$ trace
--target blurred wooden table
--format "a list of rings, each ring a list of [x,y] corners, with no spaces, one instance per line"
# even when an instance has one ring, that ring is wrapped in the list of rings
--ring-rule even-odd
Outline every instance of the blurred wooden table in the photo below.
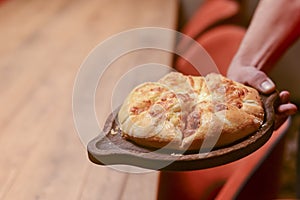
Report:
[[[175,28],[177,16],[177,0],[88,0],[63,0],[43,1],[37,0],[25,1],[9,0],[0,4],[0,99],[1,110],[0,115],[0,199],[110,199],[155,199],[157,183],[157,173],[139,174],[126,174],[104,167],[94,165],[88,161],[86,151],[75,131],[72,115],[72,91],[75,78],[80,65],[89,52],[100,42],[112,35],[121,31],[136,27],[155,26],[170,28]],[[146,56],[151,57],[163,64],[171,64],[171,55],[154,52]]]

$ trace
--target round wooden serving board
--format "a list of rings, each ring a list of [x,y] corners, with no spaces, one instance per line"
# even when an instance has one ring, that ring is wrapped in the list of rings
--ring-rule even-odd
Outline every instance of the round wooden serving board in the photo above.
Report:
[[[275,114],[274,109],[274,105],[278,97],[278,93],[274,93],[268,96],[261,95],[265,111],[265,119],[263,124],[258,131],[239,142],[223,148],[215,149],[209,152],[177,152],[170,150],[162,150],[150,149],[136,145],[136,144],[123,138],[118,130],[116,121],[117,111],[113,112],[106,121],[105,126],[101,134],[89,142],[87,149],[89,158],[92,162],[101,165],[106,165],[123,164],[136,166],[149,169],[178,171],[195,170],[209,168],[229,163],[244,157],[252,153],[266,143],[272,134]]]

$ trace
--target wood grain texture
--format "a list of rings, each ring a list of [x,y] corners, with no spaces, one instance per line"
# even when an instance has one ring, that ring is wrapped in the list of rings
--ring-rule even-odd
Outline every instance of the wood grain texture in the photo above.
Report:
[[[103,199],[151,199],[155,199],[157,173],[138,175],[126,174],[108,168],[96,166],[90,163],[87,158],[86,150],[80,141],[74,127],[72,115],[72,91],[75,78],[80,65],[89,52],[99,43],[114,34],[134,27],[155,26],[170,28],[176,28],[177,1],[171,0],[154,0],[150,1],[142,0],[93,0],[89,1],[79,0],[64,0],[42,1],[36,0],[24,1],[10,0],[0,4],[0,91],[1,95],[0,102],[1,107],[0,118],[0,151],[4,153],[0,157],[0,199]],[[147,55],[165,64],[170,64],[172,57],[168,54],[154,53]],[[133,64],[140,62],[137,55],[126,60]],[[115,67],[116,74],[119,68]]]

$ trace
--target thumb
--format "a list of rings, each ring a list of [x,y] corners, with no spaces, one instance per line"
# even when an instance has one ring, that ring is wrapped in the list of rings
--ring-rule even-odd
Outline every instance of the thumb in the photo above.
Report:
[[[248,80],[247,79],[247,84],[255,88],[262,93],[267,94],[271,93],[271,92],[275,91],[276,87],[272,80],[263,72],[257,69],[255,69],[251,74]]]

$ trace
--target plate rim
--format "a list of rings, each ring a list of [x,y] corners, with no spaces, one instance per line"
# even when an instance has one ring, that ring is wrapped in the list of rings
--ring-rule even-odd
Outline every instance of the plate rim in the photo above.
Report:
[[[242,158],[252,153],[258,149],[268,141],[272,134],[274,125],[275,115],[274,106],[276,105],[278,97],[278,92],[274,92],[273,94],[267,95],[260,94],[263,104],[265,112],[265,120],[259,130],[240,142],[226,147],[213,150],[207,153],[200,153],[179,155],[163,154],[154,154],[151,152],[146,153],[127,151],[130,149],[99,149],[97,145],[102,141],[107,139],[106,135],[110,133],[115,119],[116,118],[118,109],[112,112],[107,119],[103,129],[103,132],[89,142],[87,148],[89,158],[93,163],[101,165],[116,165],[120,164],[131,165],[148,169],[152,169],[162,171],[166,170],[169,171],[183,171],[203,169],[214,167],[232,162]],[[161,168],[157,167],[159,166],[164,166]],[[147,149],[142,147],[138,148]]]

